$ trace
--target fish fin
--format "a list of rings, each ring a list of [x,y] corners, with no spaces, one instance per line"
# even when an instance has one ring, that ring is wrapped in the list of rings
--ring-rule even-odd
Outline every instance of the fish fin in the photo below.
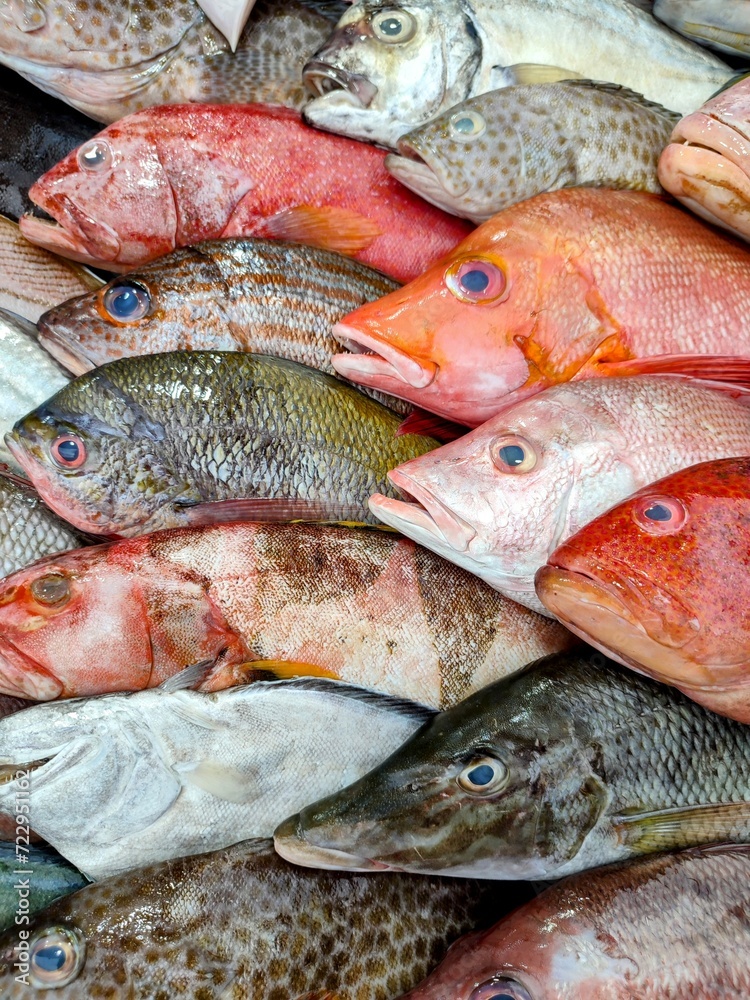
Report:
[[[644,108],[655,111],[676,122],[683,117],[680,113],[673,111],[656,102],[650,100],[640,93],[619,84],[609,82],[586,79],[572,79],[565,81],[572,86],[591,89],[603,93],[608,93],[617,95],[635,103]]]
[[[246,22],[256,0],[233,0],[229,2],[218,0],[198,0],[199,4],[208,18],[219,31],[226,37],[233,52],[235,51]]]
[[[187,689],[194,689],[200,686],[210,673],[215,664],[215,660],[204,660],[187,667],[163,681],[159,686],[158,690],[169,693]]]
[[[668,374],[681,375],[703,380],[750,386],[750,358],[735,356],[685,354],[683,355],[662,355],[622,360],[598,360],[594,363],[601,374],[616,376],[625,376],[651,374]]]
[[[750,822],[750,801],[734,803],[706,804],[684,808],[677,808],[631,815],[623,814],[613,819],[613,824],[623,844],[636,852],[649,853],[685,846],[692,841],[696,845],[731,839],[734,830],[743,830],[745,835]]]
[[[302,243],[347,254],[355,254],[368,248],[384,231],[372,220],[348,209],[335,207],[318,207],[301,205],[278,214],[264,221],[263,229],[275,238]]]
[[[176,764],[173,769],[183,781],[203,790],[221,800],[241,804],[249,801],[258,795],[257,783],[252,776],[228,765],[213,760],[202,760],[195,762]]]
[[[229,523],[239,521],[278,523],[297,521],[315,522],[337,520],[348,520],[362,514],[360,509],[329,502],[298,499],[249,499],[214,501],[192,505],[178,505],[183,510],[190,526],[196,526]]]
[[[582,75],[574,71],[546,64],[520,63],[506,67],[505,71],[511,78],[513,83],[517,85],[523,85],[558,82],[565,80],[579,79]]]
[[[408,434],[414,434],[432,437],[443,443],[454,441],[469,432],[469,428],[458,424],[419,408],[415,408],[402,422],[397,429],[396,437]]]
[[[312,664],[304,662],[268,659],[251,661],[244,665],[248,676],[254,679],[269,679],[268,675],[272,675],[276,680],[283,680],[302,677],[310,677],[336,680],[340,679],[340,675],[325,668]],[[253,677],[252,674],[260,674],[260,677]]]

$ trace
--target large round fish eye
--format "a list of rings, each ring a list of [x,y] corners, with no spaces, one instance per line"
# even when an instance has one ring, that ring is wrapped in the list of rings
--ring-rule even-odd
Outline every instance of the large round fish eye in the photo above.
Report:
[[[493,463],[499,471],[516,475],[524,474],[533,470],[537,464],[538,459],[536,451],[526,439],[517,435],[505,435],[494,440],[490,446],[490,452]]]
[[[469,1000],[535,1000],[524,985],[514,978],[507,976],[501,976],[488,981],[475,988],[471,994]]]
[[[462,301],[474,304],[489,304],[497,301],[506,292],[507,282],[504,271],[494,262],[485,258],[476,258],[454,262],[447,270],[445,276],[446,285],[453,295]]]
[[[475,111],[468,110],[457,112],[452,115],[449,121],[450,130],[453,138],[464,142],[468,142],[484,133],[486,126],[486,120],[481,114]]]
[[[509,776],[509,772],[506,766],[500,761],[491,757],[483,757],[471,761],[459,774],[457,780],[461,788],[476,795],[489,795],[501,790],[507,783]]]
[[[103,295],[103,305],[108,317],[118,323],[128,323],[138,321],[147,315],[150,309],[151,301],[149,291],[138,283],[131,281],[121,281],[106,289]]]
[[[87,456],[86,446],[81,438],[74,434],[65,433],[55,439],[50,446],[50,454],[55,464],[64,469],[77,469],[83,465]]]
[[[67,985],[77,977],[85,962],[85,940],[78,928],[70,927],[54,926],[45,928],[34,935],[29,942],[29,979],[32,986],[42,989],[56,989]]]
[[[374,35],[381,41],[390,44],[397,44],[406,42],[413,38],[417,27],[416,21],[409,12],[396,8],[379,12],[372,19],[372,27]]]
[[[104,139],[96,138],[81,146],[78,152],[77,157],[78,163],[81,168],[88,171],[98,171],[108,169],[112,164],[112,153],[109,145]]]
[[[680,500],[670,497],[655,496],[644,498],[637,503],[633,509],[633,518],[638,526],[650,534],[659,535],[666,535],[678,532],[686,524],[688,517],[688,512]]]
[[[41,577],[33,581],[30,586],[31,595],[38,603],[48,607],[60,606],[68,602],[71,596],[70,583],[66,577],[60,574],[52,573]]]

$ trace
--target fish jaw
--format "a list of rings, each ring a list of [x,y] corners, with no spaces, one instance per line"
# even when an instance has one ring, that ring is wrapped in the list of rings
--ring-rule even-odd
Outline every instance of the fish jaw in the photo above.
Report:
[[[112,228],[94,219],[81,208],[66,194],[62,193],[48,197],[38,181],[29,191],[29,199],[50,216],[51,220],[41,219],[29,214],[23,215],[19,221],[20,230],[26,239],[50,251],[91,266],[111,270],[116,263],[121,250],[120,240]]]
[[[332,360],[333,367],[339,374],[369,387],[409,399],[403,394],[411,389],[424,390],[434,382],[438,369],[435,363],[421,361],[372,334],[364,333],[343,323],[337,323],[331,332],[351,353],[333,355]]]
[[[293,864],[305,867],[329,870],[345,870],[351,872],[369,872],[390,870],[388,866],[349,854],[335,849],[318,847],[305,839],[300,832],[300,817],[298,813],[282,823],[274,833],[274,848],[281,857]]]
[[[55,320],[58,309],[52,309],[41,316],[37,322],[38,339],[47,352],[67,370],[77,377],[81,375],[97,367],[75,343],[72,338],[66,337],[55,324]]]
[[[413,502],[397,501],[393,500],[389,503],[400,505],[396,515],[406,519],[418,530],[428,532],[432,538],[444,544],[457,553],[466,552],[477,534],[477,530],[438,499],[428,490],[400,468],[389,473],[389,478],[395,487],[412,498]],[[379,508],[379,495],[376,494],[370,508],[375,514]],[[382,497],[382,501],[388,502],[388,498]]]
[[[49,701],[59,698],[65,688],[61,681],[19,650],[5,637],[0,636],[0,693],[35,701]]]
[[[398,144],[398,154],[389,154],[385,159],[384,164],[389,173],[405,186],[435,206],[451,214],[466,217],[477,224],[486,220],[489,216],[468,214],[460,199],[468,192],[469,182],[459,186],[452,184],[448,172],[443,169],[440,160],[424,147],[413,141],[401,139]]]

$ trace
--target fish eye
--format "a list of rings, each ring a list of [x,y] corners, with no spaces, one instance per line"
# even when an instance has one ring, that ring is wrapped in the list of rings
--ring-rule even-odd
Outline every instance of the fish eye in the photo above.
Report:
[[[53,989],[65,986],[75,979],[83,967],[85,960],[85,940],[78,928],[55,926],[46,928],[36,933],[29,942],[29,979],[32,985],[41,989]]]
[[[112,153],[109,145],[104,139],[94,139],[81,146],[76,157],[81,168],[88,171],[99,171],[110,168],[112,164]]]
[[[50,447],[50,453],[55,464],[64,469],[76,469],[83,465],[87,456],[86,446],[81,438],[74,434],[63,434],[54,440]]]
[[[688,517],[688,513],[682,502],[675,498],[659,496],[651,496],[640,500],[633,509],[633,518],[639,527],[651,534],[658,535],[666,535],[678,532],[686,524]]]
[[[470,141],[482,134],[486,128],[486,120],[482,115],[474,111],[461,111],[452,115],[449,121],[449,125],[454,138],[465,142]]]
[[[150,310],[151,300],[148,290],[138,283],[131,281],[121,281],[108,288],[103,294],[103,305],[109,317],[116,322],[121,323],[135,322],[146,316]]]
[[[70,582],[64,575],[54,573],[43,576],[33,581],[30,586],[31,596],[39,603],[46,606],[59,606],[69,601],[71,595]]]
[[[493,463],[500,472],[514,474],[524,474],[533,470],[537,464],[538,459],[536,451],[526,439],[516,435],[507,435],[494,440],[490,447],[490,451]]]
[[[533,1000],[532,996],[523,984],[511,977],[501,976],[488,981],[475,988],[471,994],[469,1000]]]
[[[397,8],[377,13],[371,21],[374,35],[381,41],[390,44],[395,44],[407,42],[414,36],[417,26],[416,20],[407,12]]]
[[[508,768],[500,761],[491,757],[483,757],[474,760],[467,765],[458,776],[457,780],[460,787],[466,791],[479,795],[488,795],[496,792],[503,788],[507,783],[509,776]]]
[[[495,263],[484,257],[456,262],[449,267],[445,275],[446,285],[455,297],[463,301],[475,304],[487,304],[497,301],[506,290],[507,282],[504,271]]]

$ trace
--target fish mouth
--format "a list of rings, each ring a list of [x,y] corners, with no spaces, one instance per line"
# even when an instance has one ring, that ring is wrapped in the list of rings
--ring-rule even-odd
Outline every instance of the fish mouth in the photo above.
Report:
[[[461,209],[456,201],[467,193],[470,185],[467,177],[462,185],[454,183],[442,162],[426,145],[415,139],[405,137],[398,140],[397,148],[399,152],[389,154],[385,160],[386,169],[402,184],[436,206],[452,214],[465,214],[465,209]]]
[[[277,853],[288,862],[301,866],[330,870],[345,870],[351,872],[361,872],[390,871],[395,870],[382,863],[362,858],[331,848],[323,848],[311,843],[305,839],[300,830],[300,818],[298,814],[281,823],[274,833],[274,847]]]
[[[49,701],[57,699],[63,693],[63,684],[32,659],[15,647],[13,643],[4,636],[0,636],[0,694],[36,701]]]
[[[21,232],[29,241],[46,249],[82,263],[108,270],[124,269],[113,263],[120,253],[121,245],[118,236],[109,226],[92,218],[67,195],[63,194],[47,197],[36,183],[29,191],[29,199],[46,217],[37,212],[24,214],[19,221]]]
[[[404,388],[425,389],[434,382],[439,367],[433,362],[418,361],[399,349],[375,336],[361,331],[344,323],[337,323],[332,330],[332,334],[350,353],[334,355],[331,360],[335,370],[342,376],[372,388],[378,389],[402,397]]]
[[[313,99],[325,98],[334,93],[340,94],[347,93],[360,108],[365,109],[370,106],[378,92],[378,88],[365,77],[359,74],[353,74],[320,60],[312,59],[303,68],[302,75],[303,83]]]
[[[96,366],[86,355],[54,327],[49,324],[44,314],[37,322],[38,338],[40,343],[50,355],[62,365],[66,370],[74,375],[79,376],[93,370]]]
[[[475,528],[436,498],[429,491],[398,468],[388,473],[389,480],[407,499],[398,500],[379,494],[372,495],[368,503],[372,513],[385,523],[407,534],[418,541],[427,540],[422,543],[434,548],[435,541],[442,547],[458,553],[466,552],[477,533]]]

